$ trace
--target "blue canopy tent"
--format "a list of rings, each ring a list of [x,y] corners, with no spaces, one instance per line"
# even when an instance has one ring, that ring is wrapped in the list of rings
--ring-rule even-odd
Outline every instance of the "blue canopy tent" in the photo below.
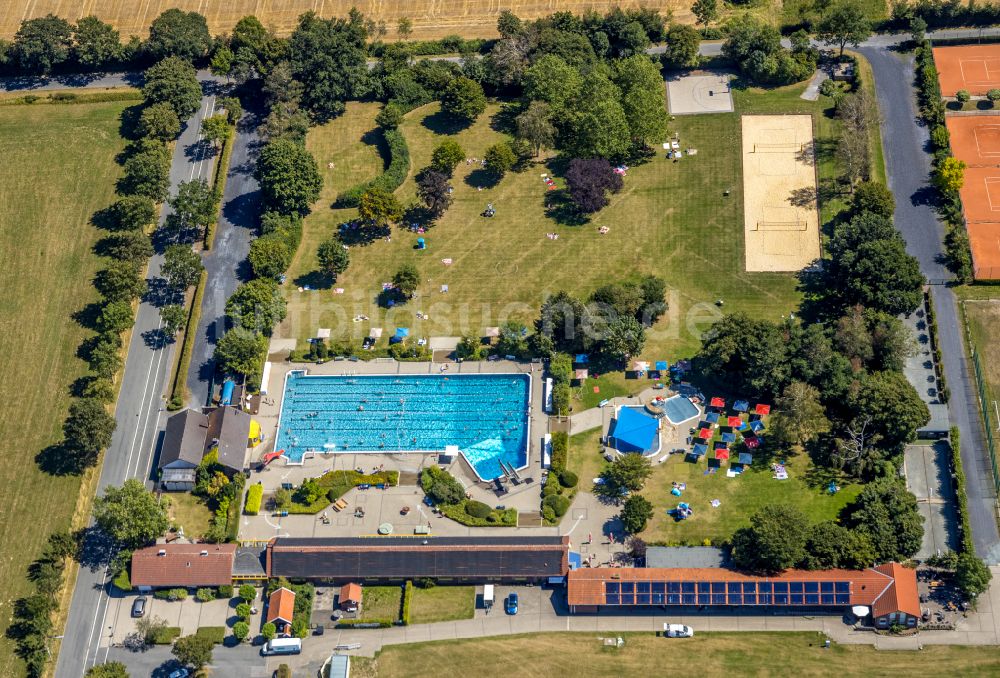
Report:
[[[743,465],[750,465],[752,462],[752,456],[750,453],[740,452],[738,458],[739,463]]]
[[[760,420],[756,420],[749,422],[749,427],[755,432],[761,432],[765,430],[765,424]]]
[[[574,362],[578,364],[585,364],[589,363],[589,356],[586,354],[577,354],[575,357]]]
[[[721,434],[721,438],[724,443],[735,443],[736,439],[736,434],[729,432],[725,432]]]
[[[405,338],[409,336],[409,329],[407,328],[401,327],[396,329],[394,336],[389,339],[391,344],[401,343]]]
[[[668,361],[655,361],[655,369],[662,372],[668,370]]]
[[[720,415],[716,412],[710,412],[705,415],[705,420],[709,422],[714,424],[719,422]]]
[[[749,409],[749,402],[745,400],[738,400],[733,404],[733,409],[738,412],[747,412]]]
[[[702,443],[698,443],[693,446],[692,453],[697,456],[703,456],[707,454],[708,448],[706,444]]]
[[[621,452],[633,452],[644,453],[656,447],[659,425],[657,420],[637,409],[629,407],[621,407],[609,433],[609,439],[612,446]]]

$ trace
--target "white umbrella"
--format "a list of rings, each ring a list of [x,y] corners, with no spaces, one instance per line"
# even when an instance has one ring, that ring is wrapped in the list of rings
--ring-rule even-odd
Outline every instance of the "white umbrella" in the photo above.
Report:
[[[851,608],[854,615],[860,618],[866,617],[869,613],[869,608],[865,606],[861,605],[856,605]]]

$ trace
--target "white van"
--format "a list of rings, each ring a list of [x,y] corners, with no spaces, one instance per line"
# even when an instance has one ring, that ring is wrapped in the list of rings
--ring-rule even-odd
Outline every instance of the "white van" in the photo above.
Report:
[[[494,601],[494,585],[484,585],[483,602],[484,608],[488,611],[492,608]]]
[[[261,649],[261,654],[265,656],[272,655],[291,655],[301,653],[301,639],[297,638],[276,638],[267,642],[265,646]]]

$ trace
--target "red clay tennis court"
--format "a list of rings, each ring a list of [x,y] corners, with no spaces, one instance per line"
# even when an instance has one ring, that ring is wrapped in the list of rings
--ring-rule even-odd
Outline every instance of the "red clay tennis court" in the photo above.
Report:
[[[1000,88],[1000,44],[974,45],[933,48],[935,64],[938,70],[942,96],[952,97],[960,90],[964,89],[973,95],[985,95],[989,89]]]
[[[969,236],[976,280],[1000,280],[1000,116],[948,116],[945,121],[950,134],[954,155],[967,163],[964,184],[960,192]]]

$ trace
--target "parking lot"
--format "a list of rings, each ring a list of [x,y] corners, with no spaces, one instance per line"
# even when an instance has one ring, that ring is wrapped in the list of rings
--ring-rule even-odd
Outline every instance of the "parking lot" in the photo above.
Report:
[[[907,487],[916,497],[919,511],[924,517],[924,534],[921,548],[915,556],[922,559],[946,550],[956,550],[958,546],[955,498],[950,476],[949,451],[947,443],[941,442],[933,445],[911,445],[905,450],[904,459]]]

